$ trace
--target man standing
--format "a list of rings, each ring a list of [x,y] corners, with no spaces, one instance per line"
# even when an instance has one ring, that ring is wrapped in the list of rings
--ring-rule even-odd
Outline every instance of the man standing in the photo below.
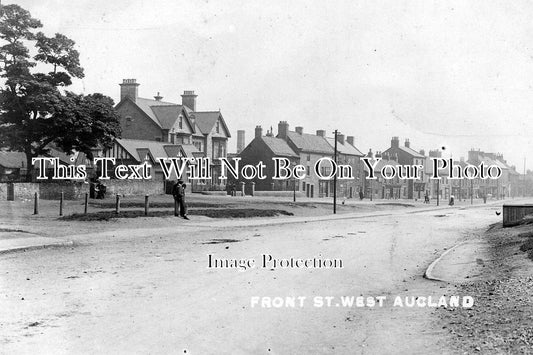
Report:
[[[188,220],[185,202],[185,192],[186,184],[184,184],[182,180],[178,180],[174,185],[172,191],[173,196],[175,201],[176,202],[174,203],[179,205],[179,215],[184,218]],[[177,209],[175,205],[175,216],[177,216]]]

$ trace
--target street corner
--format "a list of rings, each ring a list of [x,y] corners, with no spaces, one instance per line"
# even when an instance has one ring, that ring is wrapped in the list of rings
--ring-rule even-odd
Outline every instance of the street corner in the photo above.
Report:
[[[486,261],[487,261],[490,247],[489,243],[483,240],[478,239],[459,243],[448,249],[429,265],[425,272],[424,277],[432,281],[455,282],[459,282],[472,281],[482,276]]]

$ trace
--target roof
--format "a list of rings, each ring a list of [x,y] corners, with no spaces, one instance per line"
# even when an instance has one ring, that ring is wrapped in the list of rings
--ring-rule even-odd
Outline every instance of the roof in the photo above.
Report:
[[[226,132],[228,137],[231,137],[229,130],[222,116],[220,111],[195,111],[190,114],[195,118],[195,122],[201,133],[206,134],[206,135],[210,133],[218,120],[220,120]]]
[[[403,146],[399,146],[398,148],[403,151],[417,158],[425,158],[425,156],[415,151],[414,149]]]
[[[366,155],[350,144],[346,142],[343,144],[338,141],[337,142],[337,149],[339,153],[347,155],[359,156],[361,157]],[[330,146],[334,148],[335,142],[334,138],[326,138],[326,139]]]
[[[0,166],[2,166],[6,168],[21,168],[26,167],[26,154],[22,152],[4,151],[0,151]]]
[[[277,156],[294,157],[298,157],[298,154],[292,150],[285,140],[278,138],[266,136],[262,136],[261,139],[273,153]]]
[[[150,107],[160,124],[161,128],[166,129],[171,129],[175,123],[182,111],[182,105],[177,105],[155,105]]]
[[[181,147],[183,150],[183,151],[187,157],[201,157],[205,155],[204,152],[199,151],[194,145],[190,144],[185,144],[181,145]]]
[[[201,133],[207,134],[211,131],[214,126],[220,115],[220,112],[216,111],[217,112],[193,112],[193,114],[196,120],[196,124],[200,129]]]
[[[51,144],[50,144],[45,147],[49,150],[47,154],[38,156],[41,157],[58,158],[60,163],[68,165],[73,164],[84,164],[86,160],[86,154],[79,152],[75,152],[71,155],[69,155],[60,150],[56,148]],[[24,152],[10,151],[0,151],[0,166],[7,168],[26,168],[26,156]]]
[[[334,154],[334,150],[324,137],[319,136],[305,133],[301,134],[291,131],[287,132],[287,136],[296,147],[300,150],[304,152],[317,153]]]
[[[167,106],[171,105],[172,106],[177,104],[167,102],[148,99],[138,97],[135,102],[138,107],[153,120],[156,124],[160,125],[160,123],[158,119],[154,113],[151,108],[153,106]]]
[[[162,142],[145,140],[121,139],[116,139],[117,143],[121,145],[132,157],[138,161],[144,161],[147,153],[149,153],[153,159],[179,156],[177,155],[182,149],[187,157],[191,157],[193,152],[199,152],[194,145],[184,145],[170,144],[166,142]]]

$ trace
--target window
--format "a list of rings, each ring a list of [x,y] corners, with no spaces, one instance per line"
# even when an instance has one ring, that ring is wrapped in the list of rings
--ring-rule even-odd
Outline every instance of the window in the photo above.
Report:
[[[307,176],[310,176],[310,166],[307,166]]]
[[[216,133],[220,133],[220,121],[217,121],[216,124]]]
[[[183,129],[183,117],[181,114],[179,117],[179,129]]]
[[[307,161],[310,161],[311,159],[311,155],[309,154],[307,154]]]

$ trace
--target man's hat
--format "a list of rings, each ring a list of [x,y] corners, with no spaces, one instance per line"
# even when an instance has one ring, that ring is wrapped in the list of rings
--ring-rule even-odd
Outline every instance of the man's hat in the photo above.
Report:
[[[177,182],[177,183],[182,184],[183,184],[183,182],[180,178]]]

